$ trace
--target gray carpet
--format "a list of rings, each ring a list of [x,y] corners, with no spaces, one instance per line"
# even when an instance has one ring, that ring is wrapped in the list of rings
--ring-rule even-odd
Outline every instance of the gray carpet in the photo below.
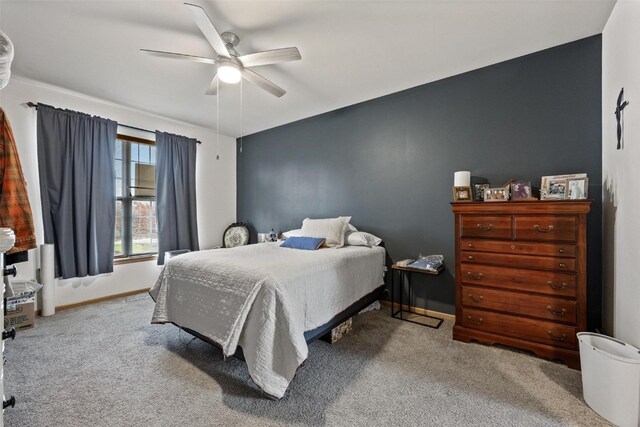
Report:
[[[6,343],[6,373],[5,394],[17,396],[17,407],[5,411],[5,426],[96,426],[301,425],[493,425],[516,426],[547,425],[607,425],[582,400],[580,372],[518,352],[501,348],[455,342],[451,339],[451,323],[445,322],[438,331],[391,318],[387,311],[370,312],[355,318],[353,332],[334,345],[319,341],[310,345],[310,356],[298,373],[284,398],[279,401],[267,399],[251,381],[244,363],[234,358],[224,361],[219,350],[180,331],[174,325],[151,325],[152,300],[143,295],[61,312],[50,318],[39,318],[35,329],[21,331],[15,341]]]

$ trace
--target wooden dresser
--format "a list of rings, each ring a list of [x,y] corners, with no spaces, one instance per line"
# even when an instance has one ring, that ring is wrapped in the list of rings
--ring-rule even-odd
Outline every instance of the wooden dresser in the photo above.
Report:
[[[592,202],[586,201],[553,201],[454,203],[455,228],[456,321],[452,338],[464,342],[475,341],[492,344],[497,343],[528,350],[544,358],[561,360],[571,367],[579,370],[580,364],[576,333],[586,329],[586,219]]]

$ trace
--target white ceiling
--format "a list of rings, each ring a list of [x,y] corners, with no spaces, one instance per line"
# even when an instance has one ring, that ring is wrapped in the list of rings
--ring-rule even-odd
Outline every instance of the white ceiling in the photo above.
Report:
[[[204,95],[215,66],[143,56],[137,49],[142,48],[173,51],[212,57],[214,53],[180,1],[0,1],[0,26],[13,41],[16,53],[12,70],[15,74],[161,115],[214,129],[218,112],[220,132],[233,136],[245,135],[568,42],[602,32],[616,0],[472,1],[192,1],[204,7],[219,32],[233,31],[242,39],[237,49],[240,54],[281,47],[298,46],[302,61],[254,69],[289,92],[279,99],[245,82],[241,94],[239,85],[223,87],[218,98]]]

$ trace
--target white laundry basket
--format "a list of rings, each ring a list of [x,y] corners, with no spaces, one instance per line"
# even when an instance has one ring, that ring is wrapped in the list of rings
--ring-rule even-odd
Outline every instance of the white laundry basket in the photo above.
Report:
[[[582,332],[577,334],[579,340],[584,400],[591,408],[605,419],[621,427],[640,427],[640,350],[624,342],[601,334]]]

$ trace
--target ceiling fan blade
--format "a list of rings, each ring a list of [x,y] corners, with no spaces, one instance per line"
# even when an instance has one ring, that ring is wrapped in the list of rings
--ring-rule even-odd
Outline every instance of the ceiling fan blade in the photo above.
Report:
[[[205,93],[207,95],[217,95],[218,91],[218,75],[216,74],[210,83],[209,87]]]
[[[301,56],[298,49],[295,47],[289,47],[287,48],[283,48],[259,52],[245,55],[238,57],[238,58],[242,63],[244,67],[250,67],[275,64],[285,62],[300,60]]]
[[[190,12],[196,24],[213,48],[217,55],[229,58],[230,56],[225,44],[213,25],[211,21],[202,7],[188,3],[184,3]]]
[[[216,60],[214,59],[203,57],[186,54],[175,53],[171,52],[151,50],[147,49],[140,49],[141,52],[151,56],[175,59],[184,60],[209,64],[216,64]]]
[[[243,69],[242,74],[245,79],[250,82],[256,85],[262,89],[277,97],[282,97],[286,92],[286,91],[258,74],[252,71],[247,69]]]

